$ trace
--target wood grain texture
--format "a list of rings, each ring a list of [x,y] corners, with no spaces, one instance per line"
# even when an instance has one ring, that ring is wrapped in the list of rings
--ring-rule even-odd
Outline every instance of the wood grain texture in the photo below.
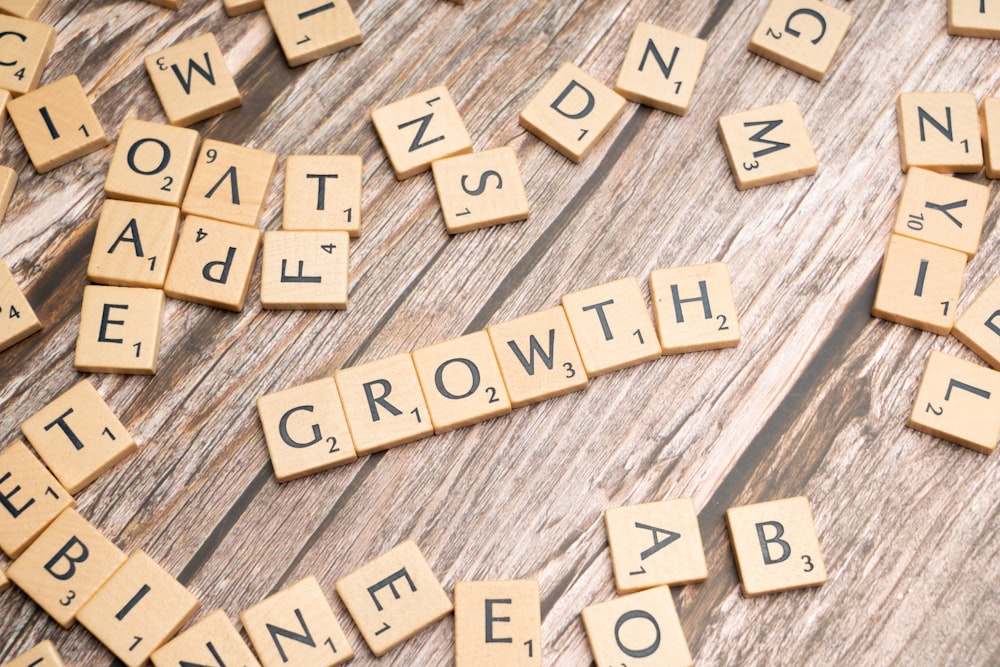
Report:
[[[580,609],[615,597],[602,513],[611,506],[690,496],[699,510],[709,580],[674,590],[681,622],[698,665],[991,665],[1000,662],[998,532],[1000,524],[998,461],[904,427],[922,367],[933,348],[975,360],[957,341],[870,318],[875,286],[901,188],[895,102],[904,91],[971,91],[980,99],[1000,90],[1000,44],[946,35],[946,3],[830,1],[855,19],[822,85],[748,52],[747,42],[767,2],[615,0],[473,0],[462,6],[438,0],[361,0],[352,4],[366,39],[359,47],[289,70],[263,11],[228,19],[218,1],[192,0],[175,13],[139,0],[51,0],[41,17],[59,33],[42,83],[77,74],[112,142],[126,118],[166,122],[141,60],[144,56],[208,31],[215,33],[243,96],[243,107],[195,126],[206,137],[288,154],[361,154],[364,166],[363,235],[351,248],[351,305],[340,312],[262,312],[259,261],[243,313],[167,299],[158,374],[151,378],[93,375],[95,386],[141,445],[138,453],[102,476],[77,498],[80,512],[128,553],[143,549],[201,600],[200,618],[216,607],[236,614],[307,575],[316,575],[359,654],[352,664],[452,665],[454,623],[449,617],[376,661],[333,593],[333,582],[407,538],[414,538],[448,591],[459,580],[536,578],[540,584],[545,665],[591,665]],[[557,304],[566,293],[659,268],[718,261],[729,264],[743,338],[737,348],[672,356],[594,379],[586,390],[516,410],[506,416],[361,459],[356,463],[279,486],[273,477],[254,403],[259,396],[330,375],[334,370],[422,347]],[[0,162],[18,170],[19,184],[0,230],[0,251],[47,328],[0,355],[0,438],[12,443],[22,421],[82,378],[72,364],[87,265],[113,146],[40,176],[34,172],[10,123],[0,129]],[[398,183],[369,121],[369,110],[437,85],[449,87],[477,150],[509,145],[516,150],[532,211],[529,221],[448,236],[429,173]],[[517,126],[518,113],[565,60],[612,86],[636,22],[645,21],[709,40],[708,54],[689,111],[683,118],[631,104],[578,166]],[[821,588],[747,600],[741,596],[723,519],[726,507],[798,495],[810,498],[830,580]],[[714,126],[718,116],[788,100],[798,101],[820,162],[817,175],[738,193]],[[104,665],[112,656],[81,628],[66,632],[13,587],[0,596],[0,664],[45,639],[53,639],[69,665]],[[980,251],[968,266],[960,313],[996,275],[998,205],[991,197]],[[279,229],[284,169],[280,169],[262,216],[262,229]]]

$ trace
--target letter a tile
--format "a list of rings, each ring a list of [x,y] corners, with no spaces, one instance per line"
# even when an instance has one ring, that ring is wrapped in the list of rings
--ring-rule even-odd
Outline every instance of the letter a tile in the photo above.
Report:
[[[56,32],[51,26],[31,20],[0,14],[0,34],[7,36],[0,51],[4,65],[0,69],[0,89],[8,91],[15,97],[35,89],[38,85],[45,66],[54,47]],[[3,4],[11,0],[0,0],[0,13],[5,9]]]
[[[537,580],[513,580],[509,581],[472,581],[456,582],[454,591],[455,599],[455,667],[542,667],[541,620],[539,586]]]
[[[65,664],[52,642],[48,640],[46,640],[9,662],[5,663],[4,667],[64,667]]]
[[[277,155],[273,153],[209,139],[203,142],[182,206],[183,213],[249,226],[256,227],[262,214],[277,167]]]
[[[708,45],[707,41],[678,33],[644,22],[639,22],[633,34],[614,90],[629,100],[682,116],[687,112],[705,57]]]
[[[0,259],[0,351],[5,350],[31,335],[41,330],[42,326],[26,298],[16,283],[12,274],[5,263]]]
[[[88,277],[95,283],[128,287],[162,288],[177,240],[180,223],[180,212],[177,207],[107,199],[102,206],[88,267]]]
[[[740,328],[727,264],[719,262],[710,264],[654,270],[650,275],[650,287],[656,324],[664,354],[670,354],[733,347],[740,342]]]
[[[150,657],[154,667],[174,667],[203,665],[251,667],[262,667],[223,610],[216,610],[155,651]]]
[[[171,125],[186,127],[242,105],[241,95],[227,66],[214,34],[207,33],[145,57],[145,66],[168,119]]]
[[[818,162],[798,104],[794,100],[770,106],[720,117],[718,121],[718,129],[738,189],[742,190],[815,174],[818,168]]]
[[[318,0],[265,0],[264,5],[273,28],[290,67],[296,67],[362,43],[362,34],[348,0],[341,0],[337,2]]]
[[[74,367],[82,372],[152,375],[156,373],[165,302],[164,291],[157,289],[89,285],[84,288],[83,302],[74,362]]]
[[[0,547],[10,558],[17,558],[23,551],[63,510],[75,506],[75,501],[43,464],[31,452],[23,442],[16,441],[0,454]]]
[[[994,368],[1000,370],[1000,276],[999,274],[956,321],[952,334],[980,357]]]
[[[1000,5],[990,0],[948,0],[948,33],[952,35],[985,38],[1000,38]]]
[[[967,92],[900,93],[897,103],[901,164],[904,172],[915,166],[945,173],[975,173],[984,166],[978,110],[975,95]]]
[[[825,76],[839,47],[845,38],[851,23],[851,15],[818,0],[772,0],[751,39],[749,51],[820,82]]]
[[[594,660],[598,666],[645,665],[660,667],[690,667],[693,663],[670,590],[665,586],[661,586],[584,608],[581,614]]]

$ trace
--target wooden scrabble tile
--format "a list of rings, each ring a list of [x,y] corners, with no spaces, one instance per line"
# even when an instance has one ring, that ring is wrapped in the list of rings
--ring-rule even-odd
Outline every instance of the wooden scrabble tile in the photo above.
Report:
[[[82,309],[73,367],[82,372],[151,375],[156,373],[165,302],[164,292],[159,289],[89,285],[84,288]]]
[[[105,184],[105,192],[109,197],[127,200],[169,205],[179,208],[194,166],[200,140],[198,131],[128,118],[123,124],[110,166]]]
[[[451,601],[417,545],[411,540],[405,540],[385,553],[364,565],[336,582],[335,587],[354,621],[374,655],[378,657],[451,613],[453,609]]]
[[[411,355],[405,353],[336,371],[334,375],[356,450],[359,456],[367,455],[431,435],[434,431]]]
[[[987,178],[994,179],[1000,178],[1000,98],[985,98],[980,106],[980,118],[985,167]]]
[[[488,334],[483,330],[412,351],[413,360],[435,432],[439,434],[511,412],[511,405]]]
[[[747,597],[821,585],[826,582],[827,576],[808,499],[802,496],[727,509],[726,516],[733,552],[741,580],[743,594]]]
[[[1,568],[0,571],[0,593],[6,590],[10,586],[10,582],[5,573]]]
[[[357,457],[336,384],[332,377],[318,380],[260,397],[256,403],[266,442],[276,478],[281,483],[355,461]]]
[[[47,5],[49,0],[0,0],[0,14],[7,14],[24,18],[33,19],[37,19]]]
[[[264,309],[296,309],[300,310],[331,309],[346,309],[348,300],[349,278],[349,234],[341,231],[269,231],[264,234],[261,288],[261,302]]]
[[[817,81],[821,81],[829,69],[836,52],[846,36],[852,20],[849,14],[818,0],[772,0],[751,38],[748,50]]]
[[[586,388],[589,381],[564,310],[560,305],[488,327],[487,331],[506,386],[512,407],[516,408]]]
[[[907,426],[985,454],[993,452],[1000,437],[1000,372],[936,351],[931,353],[919,385]]]
[[[64,510],[75,505],[74,499],[58,482],[41,462],[32,454],[24,443],[17,441],[0,454],[0,505],[3,509],[0,513],[0,547],[10,558],[17,558],[32,541]]]
[[[658,667],[690,667],[693,663],[670,590],[665,585],[583,608],[581,614],[596,666],[608,666],[648,664]]]
[[[145,57],[145,66],[170,124],[185,127],[243,105],[241,95],[227,66],[214,34],[207,33]]]
[[[34,166],[39,173],[45,173],[69,162],[107,146],[109,142],[84,90],[76,76],[71,75],[12,100],[7,106],[8,113],[23,143]]]
[[[579,163],[623,112],[626,104],[626,99],[570,62],[565,62],[529,102],[519,117],[520,124],[573,162]]]
[[[27,299],[21,291],[7,265],[0,259],[0,351],[7,349],[27,337],[41,330],[42,326]]]
[[[170,297],[235,311],[242,310],[259,250],[261,233],[255,228],[194,216],[188,216],[182,224],[178,242],[164,285],[164,292]]]
[[[320,0],[265,0],[264,5],[273,28],[290,67],[296,67],[362,43],[362,33],[349,3],[345,0],[338,2],[324,2]]]
[[[562,302],[587,375],[592,377],[655,359],[661,355],[659,342],[636,278],[628,277],[565,295]]]
[[[4,667],[64,667],[64,662],[52,642],[47,639],[11,661],[4,664]]]
[[[17,182],[17,174],[13,169],[4,166],[0,166],[0,222],[2,222]],[[4,100],[0,99],[0,105]]]
[[[70,493],[75,494],[87,486],[102,473],[137,450],[137,446],[132,436],[89,381],[84,379],[56,398],[21,424],[21,430],[37,453],[60,482]]]
[[[702,39],[682,34],[641,21],[637,25],[629,44],[615,87],[616,92],[631,101],[683,116],[687,111],[706,55],[708,43]]]
[[[286,159],[282,229],[292,231],[346,231],[353,237],[359,237],[361,228],[362,180],[362,158],[358,155],[344,155],[316,156],[296,155]]]
[[[472,143],[460,114],[446,86],[437,86],[418,94],[373,110],[370,116],[398,179],[403,180],[430,169],[432,161],[472,151]]]
[[[264,667],[279,667],[286,664],[332,667],[353,659],[354,653],[327,599],[315,577],[309,576],[251,607],[239,615],[252,644]]]
[[[901,164],[904,172],[915,166],[942,172],[976,173],[983,165],[981,132],[975,95],[967,92],[939,92],[925,93],[901,93],[897,103]]]
[[[254,227],[258,224],[277,168],[277,154],[213,140],[207,138],[203,143],[182,206],[183,213]]]
[[[948,32],[950,35],[1000,39],[1000,8],[995,3],[984,0],[948,0]]]
[[[263,9],[264,5],[263,0],[223,0],[223,2],[227,16],[233,17],[258,10]]]
[[[971,258],[978,250],[989,201],[989,188],[983,185],[916,167],[907,172],[893,233],[961,251]]]
[[[88,267],[88,277],[95,283],[128,287],[162,288],[177,240],[180,223],[180,212],[178,207],[107,199],[102,206]]]
[[[25,94],[38,86],[45,66],[54,47],[56,34],[53,27],[33,20],[0,14],[0,33],[7,36],[3,43],[2,53],[4,65],[0,70],[0,88],[10,92],[13,97]],[[0,11],[4,10],[3,3],[12,0],[0,0]]]
[[[653,303],[653,310],[660,343],[664,354],[670,354],[733,347],[741,341],[738,315],[733,296],[729,270],[725,263],[717,263],[653,270],[650,275],[650,290]]]
[[[125,561],[127,557],[118,547],[95,528],[74,509],[67,509],[38,537],[9,568],[10,579],[63,628],[70,628],[75,621],[76,613]]]
[[[455,667],[542,667],[541,619],[539,586],[537,580],[514,580],[510,581],[456,581],[454,590],[455,638]]]
[[[241,637],[239,633],[224,611],[220,609],[213,612],[168,642],[151,654],[150,658],[154,667],[195,667],[199,665],[229,665],[245,667],[261,667],[256,657]]]
[[[946,336],[953,327],[958,299],[961,291],[967,259],[964,253],[893,234],[890,239],[883,263],[872,311],[872,316]]]
[[[718,121],[719,132],[738,189],[742,190],[814,174],[818,168],[818,162],[798,104],[792,100],[782,103],[720,117]]]
[[[195,612],[199,605],[198,600],[180,583],[142,551],[137,551],[129,558],[77,613],[77,620],[128,667],[137,667],[147,662],[151,653],[170,639]]]
[[[996,369],[1000,370],[1000,274],[991,283],[962,314],[955,323],[952,334],[980,357]]]
[[[516,151],[509,146],[492,150],[447,158],[433,162],[432,167],[437,192],[448,233],[453,234],[489,226],[527,219],[530,208],[517,162]]]
[[[707,568],[695,506],[690,497],[608,509],[604,515],[617,590],[620,595],[657,586],[694,583],[707,580]]]
[[[6,105],[12,98],[12,94],[6,90],[0,89],[0,130],[1,132],[7,117]]]

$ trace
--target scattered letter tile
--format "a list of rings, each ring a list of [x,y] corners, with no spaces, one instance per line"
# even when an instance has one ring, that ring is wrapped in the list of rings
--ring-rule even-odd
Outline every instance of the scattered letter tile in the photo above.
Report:
[[[969,181],[915,167],[907,172],[893,233],[961,251],[971,258],[978,250],[989,201],[989,188]]]
[[[942,172],[974,173],[984,166],[978,111],[975,95],[967,92],[939,92],[927,93],[900,93],[897,104],[901,162],[904,173],[915,166]]]
[[[851,23],[851,15],[818,0],[772,0],[750,41],[750,51],[817,81],[821,81],[825,77],[837,50],[845,38]]]
[[[770,106],[719,117],[718,128],[738,189],[742,190],[815,174],[818,168],[818,162],[798,104],[794,100]]]
[[[348,1],[326,2],[319,0],[265,0],[264,5],[273,28],[290,67],[296,67],[362,43],[362,33]]]
[[[0,69],[0,89],[7,90],[15,97],[33,90],[38,86],[44,68],[54,47],[56,34],[55,29],[51,26],[31,20],[0,14],[0,33],[9,36],[3,42],[2,57],[3,65]],[[11,0],[0,0],[0,12],[6,9],[3,5]]]
[[[277,156],[273,153],[208,139],[202,145],[182,206],[183,213],[249,226],[256,227],[261,216],[277,167]]]
[[[264,234],[261,288],[261,302],[264,309],[346,309],[348,300],[349,276],[349,234],[341,231],[269,231]]]
[[[9,587],[10,583],[4,571],[0,568],[0,594],[4,591]]]
[[[310,156],[295,155],[286,159],[282,229],[292,231],[347,231],[351,237],[359,237],[361,226],[362,182],[362,157],[357,155]]]
[[[636,665],[640,664],[661,667],[692,667],[692,660],[670,590],[665,586],[661,586],[584,608],[581,614],[595,663],[601,666]]]
[[[41,330],[42,326],[26,298],[16,283],[12,274],[4,262],[0,259],[0,351],[7,349],[27,337]]]
[[[155,651],[151,656],[153,667],[179,667],[183,665],[227,666],[240,667],[262,667],[224,611],[216,610]]]
[[[179,207],[188,184],[194,164],[201,137],[197,131],[158,123],[129,119],[123,124],[112,159],[105,184],[105,192],[110,197],[127,200],[168,205]]]
[[[0,130],[1,132],[7,117],[6,105],[12,98],[12,94],[6,90],[0,89]]]
[[[1000,98],[985,98],[982,103],[980,109],[980,117],[985,166],[987,178],[994,179],[1000,178]]]
[[[687,111],[706,55],[708,44],[705,40],[678,33],[644,22],[639,22],[631,38],[615,88],[616,92],[631,101],[683,116]]]
[[[74,367],[82,372],[152,375],[156,373],[165,301],[164,291],[158,289],[89,285],[84,288],[83,302],[74,362]]]
[[[999,274],[958,319],[955,324],[952,334],[980,357],[996,369],[1000,370],[1000,276]]]
[[[0,547],[10,558],[17,558],[30,543],[64,510],[75,505],[74,499],[58,482],[43,464],[30,451],[24,443],[17,441],[0,454]]]
[[[948,33],[952,35],[985,38],[1000,38],[1000,6],[990,0],[948,0]]]
[[[9,662],[5,663],[4,667],[64,667],[64,663],[54,645],[51,641],[46,640]]]
[[[733,347],[740,342],[740,328],[728,268],[725,263],[719,263],[653,270],[650,275],[650,288],[656,324],[663,353],[670,354]]]
[[[223,2],[227,16],[232,17],[238,16],[247,13],[258,10],[263,9],[264,5],[263,0],[223,0]]]
[[[50,0],[0,0],[0,14],[7,14],[24,18],[35,19],[39,17]]]
[[[186,127],[200,121],[241,106],[242,100],[234,79],[227,66],[215,37],[211,32],[180,43],[145,58],[145,66],[170,124]]]
[[[177,207],[107,199],[102,206],[88,267],[88,277],[95,283],[128,287],[162,288],[175,247],[180,223],[180,211]]]
[[[542,667],[541,619],[539,586],[537,580],[513,580],[509,581],[468,581],[456,582],[454,591],[455,635],[455,667]]]
[[[0,166],[0,222],[2,222],[8,206],[13,194],[17,181],[17,173],[12,169],[8,167]],[[0,91],[0,104],[3,104],[2,93],[7,91]]]
[[[447,158],[433,162],[432,166],[437,192],[448,233],[453,234],[488,226],[526,219],[530,209],[517,162],[516,151],[508,146],[492,150]]]

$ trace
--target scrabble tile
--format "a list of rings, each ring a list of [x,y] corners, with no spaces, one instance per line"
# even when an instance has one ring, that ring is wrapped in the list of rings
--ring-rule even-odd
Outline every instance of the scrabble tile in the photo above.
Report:
[[[47,5],[49,0],[0,0],[0,14],[7,14],[24,18],[33,19],[37,19]]]
[[[770,106],[723,116],[718,121],[719,132],[738,189],[743,190],[814,174],[819,166],[798,103],[790,101]]]
[[[961,251],[971,258],[978,250],[989,201],[989,188],[969,181],[915,167],[907,172],[893,233]]]
[[[109,197],[134,201],[170,205],[176,207],[180,205],[194,166],[200,140],[198,131],[128,118],[122,127],[105,183],[105,192]]]
[[[64,667],[64,662],[52,642],[48,640],[46,640],[9,662],[5,663],[4,667]]]
[[[705,57],[708,44],[705,40],[678,33],[655,25],[640,21],[632,35],[615,88],[616,92],[631,101],[683,116],[688,110]]]
[[[564,310],[560,305],[491,326],[487,330],[513,407],[515,408],[587,388],[589,381]]]
[[[42,326],[27,299],[21,291],[7,265],[0,259],[0,351],[5,350],[31,335],[41,330]]]
[[[296,67],[362,43],[362,33],[348,1],[334,2],[319,0],[264,0],[264,6],[289,66]]]
[[[529,102],[519,117],[520,124],[573,162],[579,163],[623,112],[626,104],[626,99],[571,63],[565,62]]]
[[[587,375],[592,377],[655,359],[661,355],[659,342],[636,278],[629,277],[562,296],[562,302]]]
[[[227,16],[233,17],[258,10],[263,9],[264,5],[263,0],[223,0],[223,2]]]
[[[152,652],[168,641],[195,612],[199,605],[197,599],[180,583],[142,551],[137,551],[129,558],[77,613],[77,620],[128,667],[136,667],[145,664]]]
[[[472,151],[472,143],[460,114],[447,88],[439,86],[371,111],[372,121],[383,145],[397,178],[403,180],[430,169],[432,161]]]
[[[509,581],[456,581],[454,590],[455,636],[455,667],[542,667],[542,648],[539,586],[537,580],[513,580]]]
[[[107,199],[103,204],[88,265],[88,277],[95,283],[128,287],[162,288],[177,240],[180,223],[180,212],[178,207]]]
[[[77,612],[126,560],[125,554],[112,542],[73,509],[67,509],[40,535],[9,568],[10,579],[63,628],[70,628],[74,623]]]
[[[604,515],[617,590],[620,595],[657,586],[696,583],[708,578],[707,568],[695,506],[690,497],[608,509]]]
[[[915,166],[942,172],[974,173],[983,167],[983,158],[980,127],[975,95],[967,92],[900,93],[897,104],[901,163],[904,172]]]
[[[654,270],[650,275],[650,290],[653,303],[653,310],[660,343],[664,354],[669,354],[734,347],[740,342],[740,329],[728,267],[725,263],[716,263]]]
[[[60,482],[70,493],[75,494],[87,486],[102,473],[137,450],[136,444],[132,436],[89,381],[84,379],[56,398],[21,424],[21,430],[40,457]]]
[[[442,433],[511,412],[511,405],[488,334],[483,330],[412,351],[414,363],[436,435]]]
[[[145,57],[145,66],[170,124],[185,127],[243,105],[241,96],[213,33],[206,34],[174,45],[164,50]]]
[[[332,377],[318,380],[260,397],[256,403],[266,442],[276,477],[280,483],[356,461],[357,457],[336,384]]]
[[[13,169],[4,166],[0,166],[0,222],[2,222],[17,183],[17,174]],[[4,101],[0,99],[0,105]]]
[[[189,215],[182,224],[178,242],[164,285],[164,292],[170,297],[235,311],[242,310],[259,250],[261,234],[254,228]]]
[[[980,118],[985,167],[987,178],[994,179],[1000,178],[1000,98],[985,98],[980,106]]]
[[[955,323],[952,334],[985,361],[1000,371],[1000,274],[991,283],[962,314]]]
[[[432,167],[437,192],[448,233],[453,234],[488,226],[527,219],[530,208],[517,162],[516,151],[508,146],[492,150],[447,158],[433,162]]]
[[[962,286],[967,259],[964,253],[893,234],[890,239],[882,267],[872,313],[876,317],[942,335],[947,335],[953,327],[956,309]]]
[[[828,580],[808,499],[802,496],[727,509],[726,516],[732,547],[742,585],[743,594],[747,597],[821,585]]]
[[[230,665],[244,667],[262,667],[224,611],[216,610],[153,652],[150,658],[154,667],[195,667],[199,665]]]
[[[411,540],[406,540],[336,582],[336,589],[373,654],[378,657],[451,613],[453,609],[451,601],[417,545]]]
[[[361,228],[362,182],[362,158],[358,155],[341,155],[317,156],[295,155],[286,159],[282,229],[292,231],[346,231],[353,237],[359,237]]]
[[[598,666],[645,665],[660,667],[690,667],[693,663],[669,587],[661,586],[584,608],[581,614],[594,660]]]
[[[0,593],[6,590],[10,586],[10,582],[5,573],[1,568],[0,571]]]
[[[261,216],[277,167],[277,155],[273,153],[208,139],[202,145],[182,206],[183,213],[249,226],[256,226]]]
[[[8,113],[21,139],[34,166],[39,173],[45,173],[106,146],[109,142],[87,96],[75,75],[71,75],[12,100],[7,107]]]
[[[53,27],[33,20],[0,14],[0,33],[7,36],[1,45],[4,65],[0,70],[0,88],[10,92],[13,97],[25,94],[38,86],[45,66],[54,47],[56,34]],[[0,0],[0,12],[4,9],[4,3],[9,3],[13,0]]]
[[[0,131],[2,131],[4,125],[7,117],[6,105],[12,98],[12,94],[6,90],[0,89]]]
[[[261,302],[264,309],[346,309],[348,300],[349,278],[349,236],[347,232],[335,231],[269,231],[264,234],[261,288]]]
[[[980,453],[988,454],[994,451],[1000,438],[1000,372],[936,351],[931,353],[919,385],[907,426],[969,448]]]
[[[41,462],[32,454],[24,443],[17,441],[0,453],[0,520],[0,547],[10,558],[17,558],[24,550],[63,510],[75,506],[75,501]]]
[[[84,288],[83,302],[73,367],[82,372],[151,375],[156,373],[165,302],[164,292],[159,289],[89,285]]]
[[[334,375],[356,450],[360,457],[426,437],[434,432],[411,355],[405,353],[336,371]]]
[[[1000,39],[1000,8],[993,2],[986,0],[948,0],[948,32],[950,35]]]
[[[244,611],[240,617],[247,634],[264,667],[278,667],[287,664],[315,667],[333,667],[353,659],[354,653],[327,599],[315,577],[309,576]]]
[[[772,0],[751,38],[749,50],[754,53],[817,81],[821,81],[829,69],[836,52],[846,36],[852,20],[849,14],[818,0]]]

